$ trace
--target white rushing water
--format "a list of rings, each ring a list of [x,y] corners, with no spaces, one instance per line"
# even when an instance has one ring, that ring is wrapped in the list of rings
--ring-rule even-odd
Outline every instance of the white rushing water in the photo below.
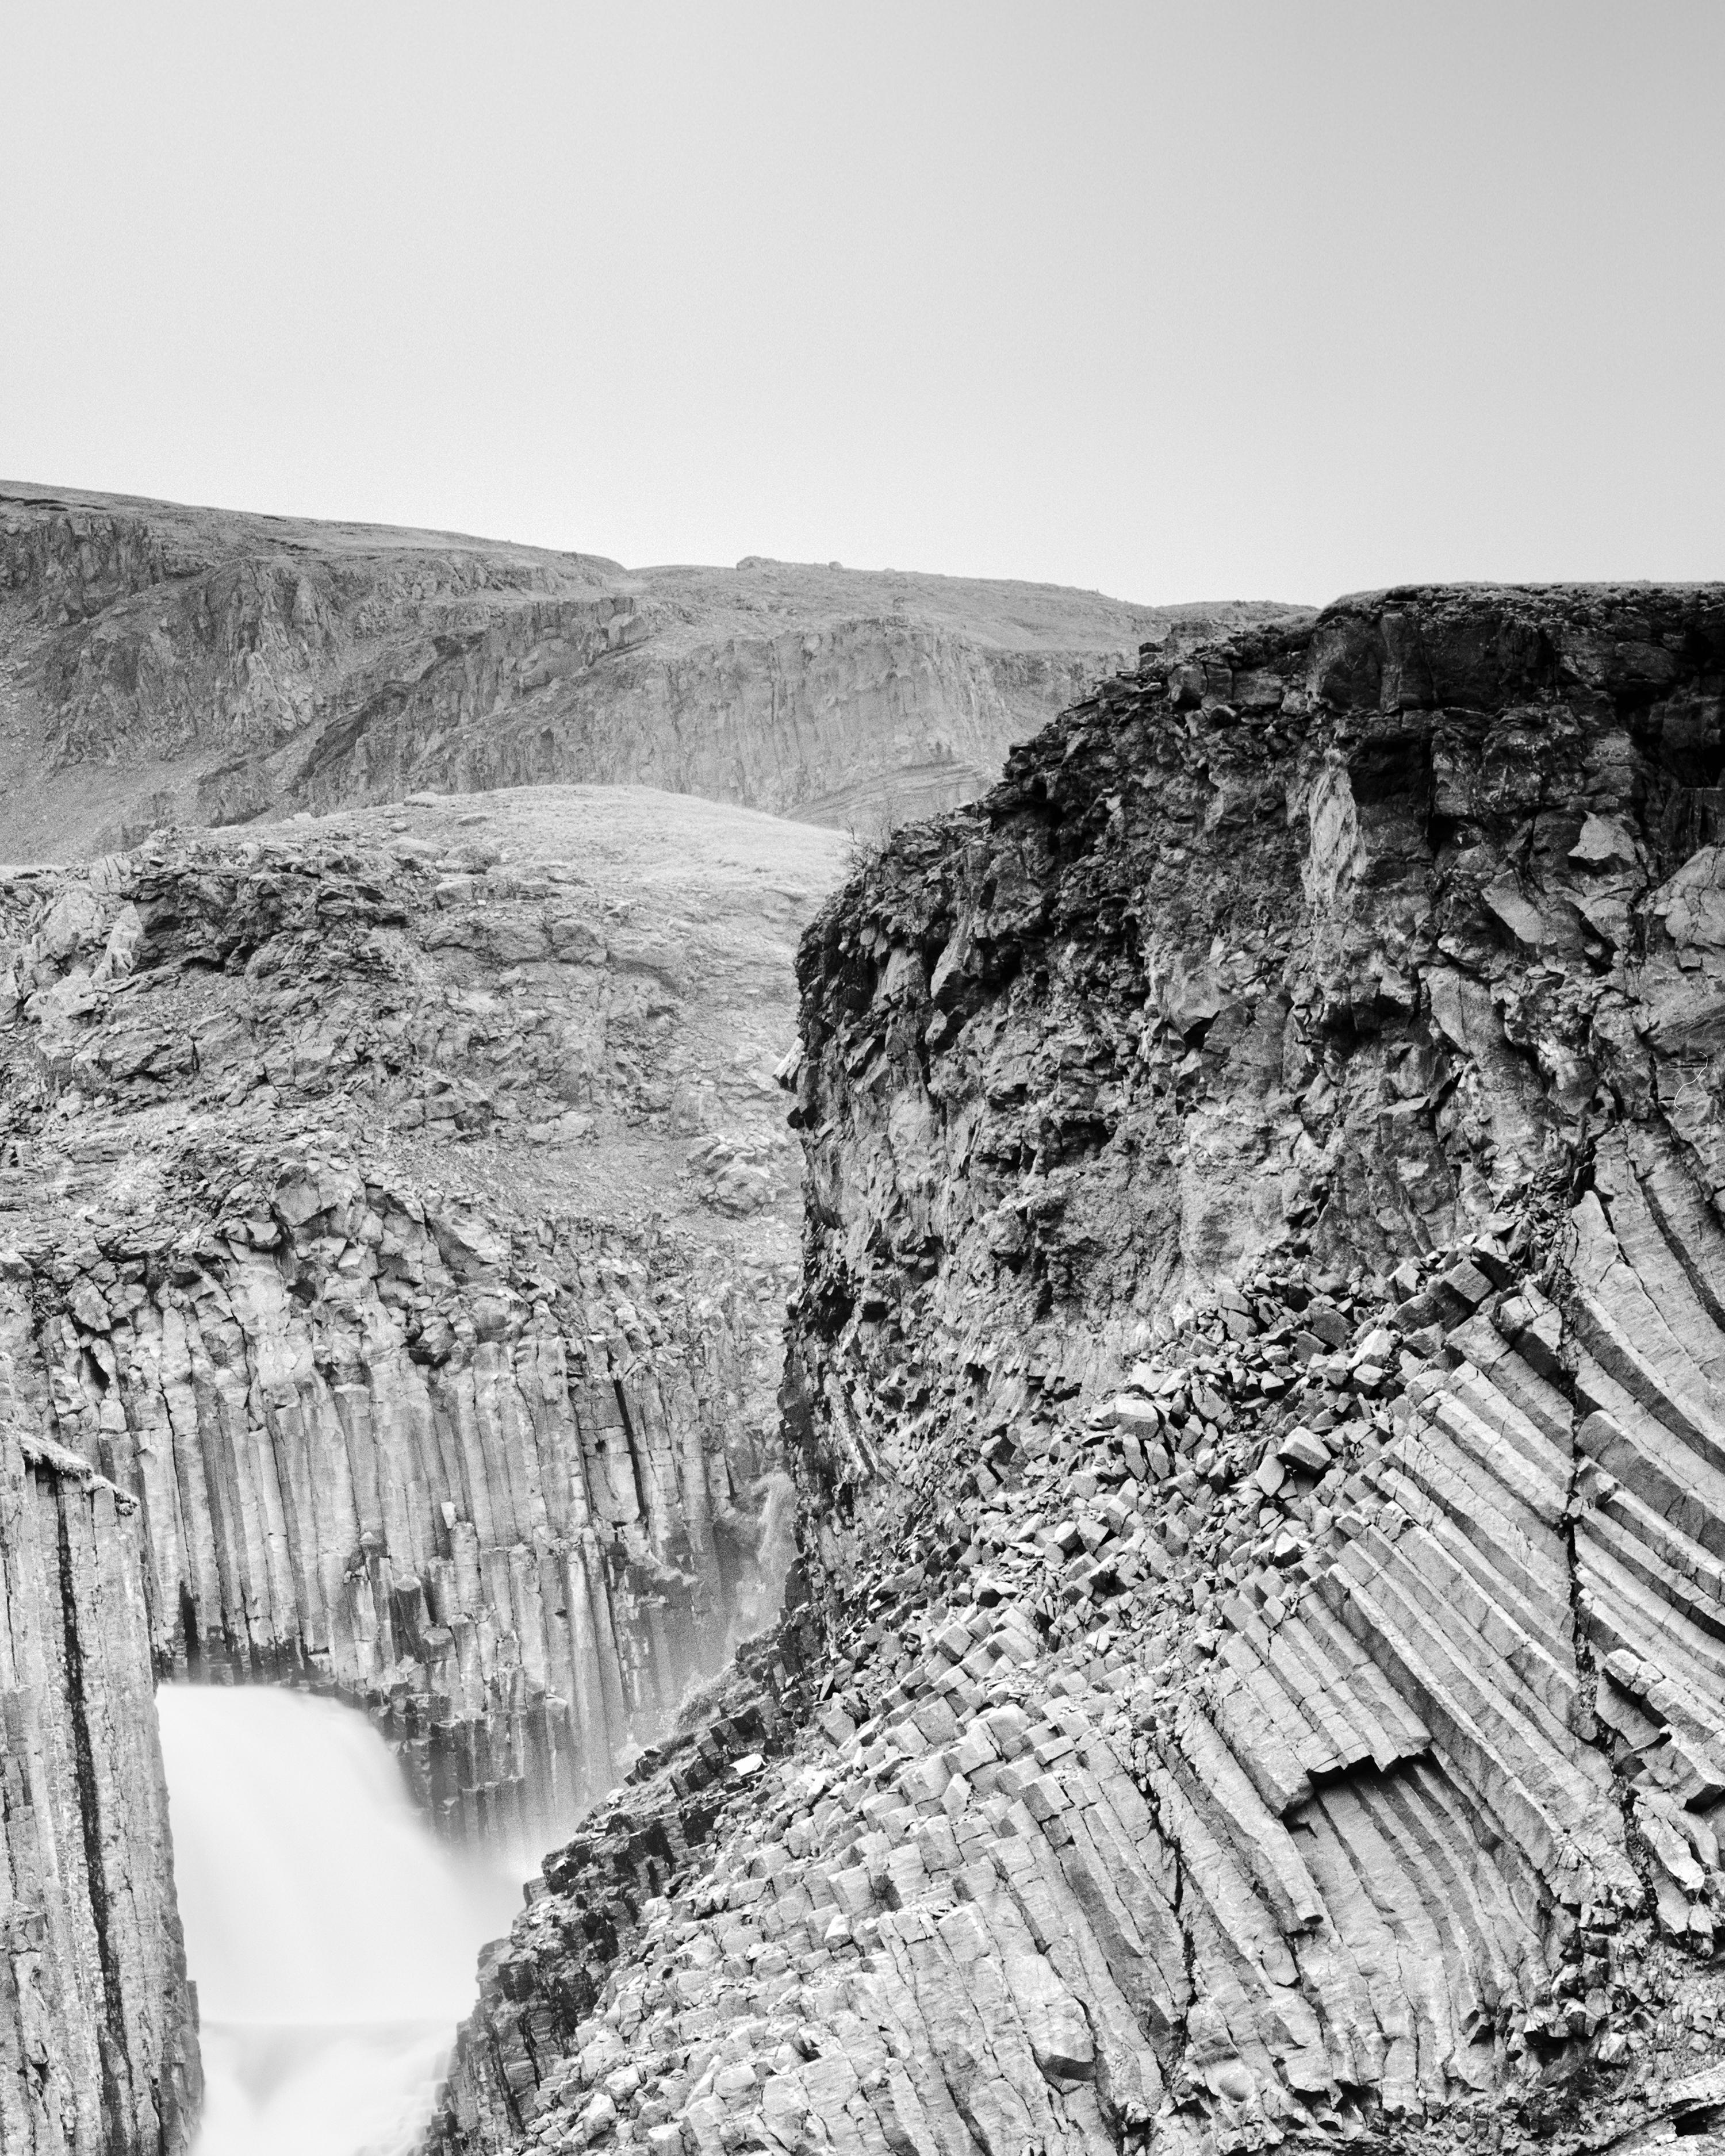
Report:
[[[169,1787],[177,1889],[191,1974],[198,1986],[208,2097],[196,2156],[405,2156],[423,2129],[457,2023],[474,2003],[477,1949],[507,1930],[526,1866],[465,1861],[439,1845],[410,1801],[397,1763],[376,1730],[352,1707],[275,1688],[169,1686],[157,1695]]]

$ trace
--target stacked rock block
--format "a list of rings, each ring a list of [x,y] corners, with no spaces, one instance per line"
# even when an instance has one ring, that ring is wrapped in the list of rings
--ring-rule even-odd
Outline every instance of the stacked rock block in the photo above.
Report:
[[[167,1800],[150,1707],[151,1668],[134,1500],[51,1438],[17,1281],[7,1281],[0,1313],[0,2147],[15,2156],[177,2156],[190,2147],[200,2091],[194,2005],[187,1979],[169,1851]]]
[[[1725,1430],[1718,1378],[1725,1369],[1725,1233],[1679,1164],[1640,1132],[1601,1143],[1592,1193],[1579,1210],[1566,1356],[1571,1363],[1579,1457],[1574,1556],[1579,1595],[1598,1668],[1597,1712],[1615,1735],[1663,1928],[1710,1952],[1725,1911],[1718,1836],[1725,1829]]]

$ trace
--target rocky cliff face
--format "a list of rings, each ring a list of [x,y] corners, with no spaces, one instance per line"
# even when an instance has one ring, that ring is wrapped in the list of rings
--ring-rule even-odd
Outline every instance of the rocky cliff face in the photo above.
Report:
[[[47,1373],[34,1350],[25,1285],[12,1265],[0,1309],[0,1378],[6,1425],[0,1440],[0,2143],[11,2156],[175,2156],[189,2147],[200,2092],[195,2010],[187,1984],[169,1845],[166,1792],[153,1732],[151,1661],[135,1501],[52,1436]]]
[[[0,2008],[0,2121],[8,2152],[182,2148],[198,2086],[151,1700],[151,1676],[311,1683],[371,1709],[445,1830],[547,1840],[670,1722],[687,1686],[773,1612],[791,1547],[775,1426],[778,1313],[795,1273],[796,1173],[772,1070],[792,1044],[793,942],[843,855],[837,836],[670,796],[531,790],[323,823],[302,819],[263,842],[171,841],[77,870],[15,873],[0,886],[5,1414],[0,1537],[8,1950]]]
[[[168,822],[207,826],[400,798],[420,788],[460,791],[548,782],[641,783],[869,831],[973,798],[994,780],[1003,756],[1142,640],[1265,608],[1146,609],[1060,588],[747,561],[736,569],[626,570],[606,560],[424,533],[307,523],[0,485],[0,745],[9,786],[0,814],[0,852],[28,860],[131,843]]]
[[[809,1598],[767,1661],[608,1799],[485,1972],[438,2134],[444,2151],[645,2143],[656,2150],[1119,2147],[1213,2151],[1339,2141],[1387,2148],[1719,2145],[1725,1754],[1725,1234],[1718,1214],[1725,937],[1718,916],[1725,590],[1418,590],[1378,595],[1142,665],[1019,751],[985,803],[899,839],[829,907],[804,943],[801,1126],[809,1211],[783,1397]]]
[[[786,1046],[789,936],[836,865],[839,843],[691,802],[533,793],[332,826],[311,824],[268,845],[174,844],[12,881],[6,1161],[0,1199],[50,1390],[54,1438],[138,1501],[157,1666],[330,1682],[384,1709],[412,1744],[434,1804],[484,1817],[526,1801],[554,1811],[609,1781],[612,1758],[658,1723],[768,1582],[757,1561],[772,1465],[773,1311],[789,1279],[795,1194],[770,1071]]]

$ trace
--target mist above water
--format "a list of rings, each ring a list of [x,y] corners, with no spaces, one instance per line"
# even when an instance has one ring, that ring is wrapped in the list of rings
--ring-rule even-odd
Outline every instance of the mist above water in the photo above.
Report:
[[[208,2097],[197,2156],[404,2156],[423,2130],[457,2023],[474,2003],[477,1949],[508,1929],[528,1866],[499,1854],[483,1863],[452,1852],[437,1841],[408,1798],[398,1764],[375,1728],[353,1707],[276,1688],[171,1686],[160,1690],[158,1705],[169,1787],[177,1889],[190,1971],[198,1988]]]
[[[777,1620],[782,1609],[788,1573],[796,1554],[796,1493],[790,1476],[779,1469],[770,1473],[765,1481],[753,1565],[737,1590],[735,1609],[726,1635],[726,1660],[740,1641],[754,1637]]]

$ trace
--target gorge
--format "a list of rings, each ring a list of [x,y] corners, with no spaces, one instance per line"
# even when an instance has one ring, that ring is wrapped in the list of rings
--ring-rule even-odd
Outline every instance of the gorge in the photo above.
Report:
[[[167,829],[126,850],[5,877],[4,1430],[5,1992],[0,1995],[0,2143],[23,2152],[188,2148],[202,2078],[151,1684],[182,1676],[309,1687],[368,1711],[425,1817],[453,1847],[522,1837],[541,1866],[509,1936],[489,1944],[426,2143],[439,2156],[542,2148],[1019,2156],[1024,2148],[1632,2148],[1720,2143],[1725,1807],[1725,1158],[1721,1156],[1725,588],[1406,588],[1158,638],[1012,752],[990,791],[867,841],[685,795],[564,784],[370,801],[242,829]]]

